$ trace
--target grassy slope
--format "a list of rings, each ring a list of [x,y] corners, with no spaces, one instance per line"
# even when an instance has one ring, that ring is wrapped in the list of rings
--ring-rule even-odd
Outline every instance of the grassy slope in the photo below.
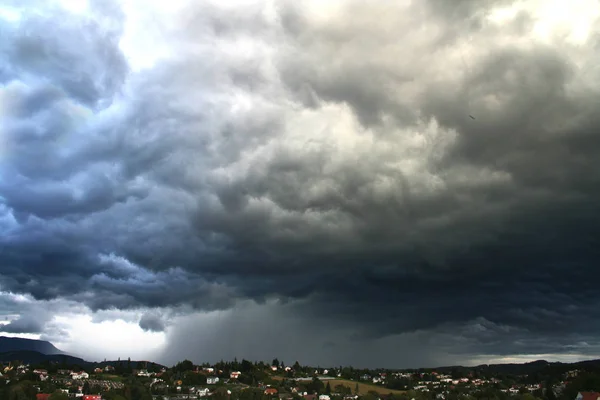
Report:
[[[395,390],[386,388],[382,386],[362,382],[358,382],[359,388],[359,395],[367,394],[370,391],[374,391],[380,394],[387,394],[391,393],[396,394],[400,394],[405,393],[405,391]],[[324,381],[322,382],[326,385],[328,381],[333,392],[335,390],[335,386],[342,385],[348,387],[352,390],[353,394],[356,387],[357,381],[348,380],[344,379],[333,379]],[[275,380],[283,380],[283,377],[277,376],[271,376]]]
[[[390,394],[388,393],[399,394],[404,393],[404,391],[389,389],[382,386],[362,382],[358,382],[359,395],[367,394],[370,390],[381,394]],[[329,382],[332,392],[336,385],[342,385],[350,388],[354,394],[357,382],[349,380],[341,379],[332,380],[326,381],[323,383]]]

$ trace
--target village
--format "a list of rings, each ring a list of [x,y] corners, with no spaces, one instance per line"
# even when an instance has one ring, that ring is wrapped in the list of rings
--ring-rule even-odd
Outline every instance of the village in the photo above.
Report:
[[[41,365],[31,365],[23,363],[9,363],[3,366],[0,375],[0,387],[30,387],[29,391],[38,400],[80,399],[85,400],[160,400],[183,399],[242,400],[358,400],[421,400],[496,399],[513,398],[517,400],[555,399],[576,400],[599,400],[600,395],[594,392],[566,390],[572,381],[577,380],[580,370],[567,371],[560,379],[550,384],[546,381],[532,382],[532,377],[527,375],[486,376],[476,371],[462,370],[439,372],[432,370],[418,370],[406,371],[354,369],[350,367],[328,368],[303,367],[297,362],[291,367],[275,359],[272,363],[253,363],[249,361],[196,365],[187,359],[170,368],[147,362],[117,361],[102,363],[92,368],[76,366],[67,367],[53,364]]]

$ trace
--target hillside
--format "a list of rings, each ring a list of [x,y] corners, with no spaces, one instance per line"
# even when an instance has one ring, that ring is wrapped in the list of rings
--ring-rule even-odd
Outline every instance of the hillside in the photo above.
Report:
[[[78,365],[84,367],[93,365],[93,363],[88,362],[80,358],[62,354],[44,354],[36,351],[19,350],[0,353],[0,362],[11,362],[17,360],[27,364],[36,364],[48,361],[59,364]]]
[[[0,336],[0,353],[16,351],[29,351],[38,352],[44,354],[63,354],[63,352],[47,341]]]
[[[405,393],[405,391],[390,389],[377,385],[363,382],[347,380],[343,379],[333,379],[327,381],[332,389],[339,385],[344,386],[348,388],[353,392],[358,385],[358,395],[365,395],[371,392],[375,392],[381,395],[396,394],[396,395]]]

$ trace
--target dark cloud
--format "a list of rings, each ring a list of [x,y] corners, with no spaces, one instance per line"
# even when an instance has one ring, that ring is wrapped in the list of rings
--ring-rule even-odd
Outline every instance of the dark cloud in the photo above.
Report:
[[[52,7],[37,13],[26,11],[18,22],[0,20],[2,139],[0,236],[3,290],[29,294],[38,300],[67,299],[90,307],[101,321],[109,310],[146,310],[138,323],[144,331],[165,332],[174,344],[205,319],[215,317],[219,331],[258,328],[250,337],[260,338],[273,319],[264,312],[277,299],[280,318],[312,323],[328,332],[282,330],[279,335],[315,346],[305,357],[321,362],[394,363],[383,348],[400,343],[424,346],[442,337],[448,343],[406,358],[415,363],[451,362],[475,354],[501,355],[562,352],[573,342],[574,351],[595,351],[600,324],[594,280],[600,230],[597,102],[594,42],[571,43],[569,37],[531,38],[537,6],[517,10],[512,21],[496,23],[493,8],[510,6],[510,1],[458,1],[453,4],[432,0],[409,6],[350,1],[319,7],[282,2],[273,9],[257,3],[234,9],[194,4],[175,14],[176,23],[159,25],[170,53],[150,67],[131,70],[119,44],[128,17],[113,3],[94,2],[88,14],[73,15]],[[287,345],[275,338],[246,352],[244,341],[230,351],[259,359]],[[167,328],[165,316],[172,308],[213,312]],[[6,327],[14,332],[44,331],[18,306],[13,313],[24,315]],[[242,320],[236,305],[247,300],[259,305],[253,319]],[[351,359],[340,356],[361,342],[372,350]],[[215,337],[210,358],[236,338]],[[204,327],[204,338],[217,334]]]
[[[145,331],[160,332],[165,330],[165,324],[162,318],[162,316],[154,313],[145,313],[141,318],[139,322],[139,326]]]
[[[44,331],[43,323],[35,318],[28,316],[24,316],[17,319],[5,325],[0,328],[3,332],[12,333],[40,333]]]

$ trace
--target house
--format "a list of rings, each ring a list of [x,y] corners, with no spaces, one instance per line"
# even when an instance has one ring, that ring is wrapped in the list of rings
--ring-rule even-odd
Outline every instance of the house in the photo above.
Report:
[[[144,377],[149,377],[153,375],[145,369],[141,369],[143,370],[138,371],[137,376]]]
[[[101,395],[84,395],[83,398],[83,400],[102,400],[102,399]]]
[[[36,395],[36,400],[48,400],[51,394],[39,393],[37,394]]]
[[[71,378],[74,380],[88,379],[89,378],[89,374],[87,372],[83,371],[79,372],[75,372],[71,373]]]
[[[264,390],[264,394],[267,395],[276,395],[278,394],[278,390],[274,388],[270,387],[268,387]]]
[[[373,378],[370,375],[366,374],[365,374],[361,376],[361,380],[370,380]]]
[[[209,376],[211,377],[207,377],[207,384],[215,384],[219,382],[219,378],[215,376]]]
[[[323,395],[319,395],[319,400],[330,400],[330,396],[325,394],[321,394]]]
[[[600,392],[579,392],[575,399],[576,400],[596,400],[600,399]]]
[[[277,371],[278,367],[276,366],[271,366],[272,371]]]
[[[202,397],[206,397],[210,395],[210,392],[208,388],[201,388],[196,390],[196,395]]]
[[[95,368],[94,371],[94,373],[98,374],[103,372],[103,369],[101,368]]]
[[[104,371],[107,372],[114,372],[115,368],[113,366],[109,365],[107,365],[106,367],[105,365]]]
[[[233,379],[238,379],[241,374],[241,372],[239,371],[235,371],[230,373],[230,378]]]
[[[214,368],[208,367],[204,367],[203,370],[204,371],[208,373],[212,373],[214,372]]]

